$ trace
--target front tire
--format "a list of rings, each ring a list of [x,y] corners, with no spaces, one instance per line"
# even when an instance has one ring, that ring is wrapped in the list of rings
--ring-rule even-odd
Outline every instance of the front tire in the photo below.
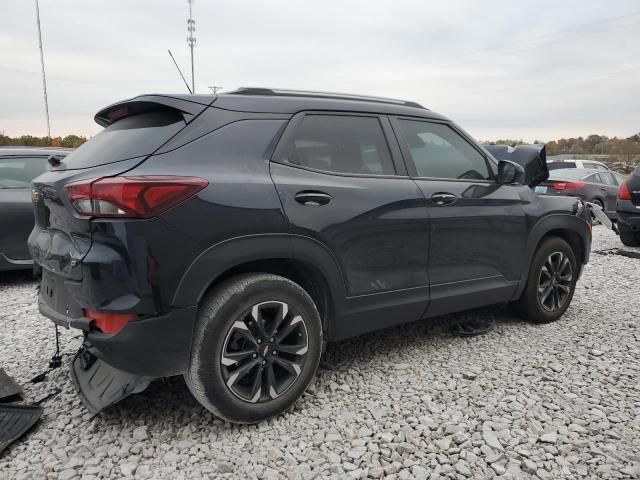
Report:
[[[622,243],[626,246],[632,247],[636,247],[640,246],[640,232],[635,232],[625,225],[619,222],[617,224],[620,238]]]
[[[193,395],[204,407],[223,419],[238,423],[255,423],[284,412],[300,398],[315,374],[320,360],[323,337],[321,320],[314,302],[304,289],[286,278],[270,274],[248,274],[231,278],[210,292],[202,302],[195,328],[189,368],[185,375],[186,382]]]
[[[556,320],[562,316],[569,306],[573,297],[577,280],[578,270],[575,255],[569,244],[563,239],[556,237],[551,237],[544,240],[539,246],[533,258],[525,288],[519,300],[515,302],[516,309],[520,316],[535,323],[548,323]]]

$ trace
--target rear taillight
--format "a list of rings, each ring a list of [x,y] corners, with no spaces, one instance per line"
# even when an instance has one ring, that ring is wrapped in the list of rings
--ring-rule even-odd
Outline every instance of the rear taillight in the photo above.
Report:
[[[126,313],[124,314],[99,312],[88,310],[84,310],[84,316],[93,320],[92,325],[103,333],[112,334],[118,333],[121,330],[131,321],[138,317],[134,314],[130,314]]]
[[[111,177],[95,179],[82,180],[65,185],[65,192],[75,210],[81,215],[97,217],[135,218],[150,218],[161,213],[193,196],[208,185],[208,180],[196,177],[168,176],[137,176],[135,177]]]
[[[620,186],[618,193],[618,198],[621,200],[632,200],[631,194],[628,187],[627,182],[623,182]]]
[[[585,183],[583,182],[558,182],[553,185],[553,188],[560,191],[569,190],[574,190],[581,189],[585,187]]]

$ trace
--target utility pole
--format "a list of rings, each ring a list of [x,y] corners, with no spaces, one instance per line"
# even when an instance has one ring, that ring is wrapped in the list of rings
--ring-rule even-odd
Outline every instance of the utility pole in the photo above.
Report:
[[[191,90],[195,95],[195,88],[194,65],[194,57],[193,50],[196,43],[195,32],[195,21],[193,18],[192,9],[192,5],[195,0],[187,0],[189,7],[189,17],[187,20],[187,27],[188,33],[187,42],[190,48],[191,66],[191,74],[192,86]]]
[[[218,94],[216,93],[224,87],[221,86],[209,86],[208,88],[214,93],[212,94]]]
[[[41,28],[39,10],[39,1],[35,0],[37,23],[38,36],[40,55],[41,66],[44,97],[46,119],[47,129],[47,135],[50,139],[51,137],[50,121],[49,114],[48,101],[45,70],[43,50],[41,32]]]

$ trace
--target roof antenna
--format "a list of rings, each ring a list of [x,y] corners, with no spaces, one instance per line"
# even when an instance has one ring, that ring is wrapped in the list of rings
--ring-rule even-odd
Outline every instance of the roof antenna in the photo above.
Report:
[[[168,52],[172,60],[184,82],[186,86],[189,93],[191,94],[193,93],[190,87],[176,61],[171,51],[168,48]]]

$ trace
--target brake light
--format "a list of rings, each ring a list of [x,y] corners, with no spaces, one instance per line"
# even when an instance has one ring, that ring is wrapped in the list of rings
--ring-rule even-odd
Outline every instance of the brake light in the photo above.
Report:
[[[75,210],[81,215],[99,217],[134,218],[149,218],[155,216],[184,201],[193,196],[208,185],[208,180],[196,177],[168,176],[136,176],[134,177],[112,177],[83,180],[65,185],[65,192]]]
[[[561,191],[568,190],[575,190],[580,189],[585,187],[585,183],[583,182],[558,182],[553,185],[553,187],[557,190]]]
[[[93,320],[92,325],[102,332],[110,334],[118,333],[121,330],[131,321],[137,318],[135,314],[127,314],[129,313],[122,314],[98,312],[88,310],[84,310],[84,316]]]
[[[621,200],[632,200],[631,194],[628,187],[627,182],[623,182],[620,186],[618,194],[618,198]]]

